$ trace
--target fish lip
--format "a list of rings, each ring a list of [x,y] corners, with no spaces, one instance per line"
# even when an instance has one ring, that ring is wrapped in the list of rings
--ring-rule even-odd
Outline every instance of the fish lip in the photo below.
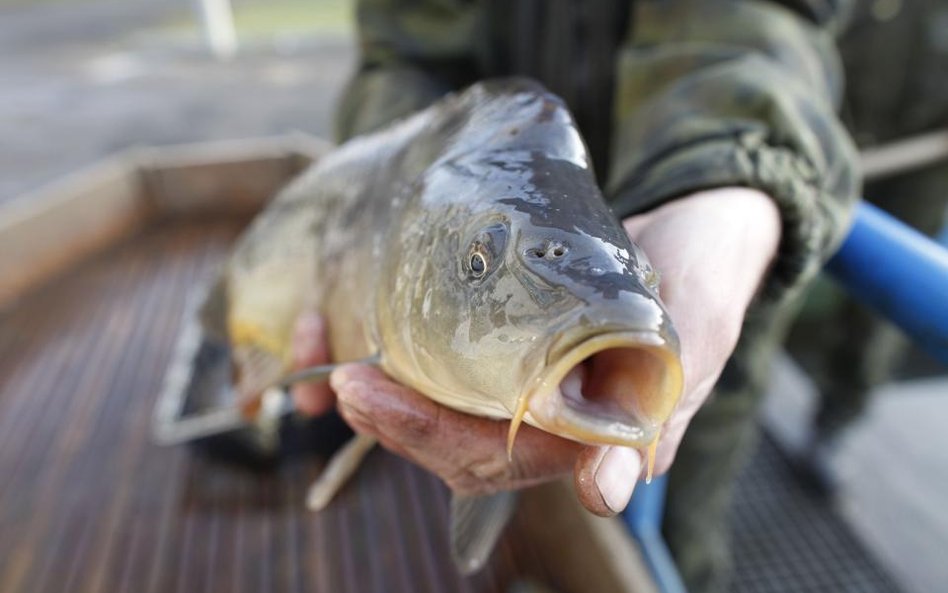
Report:
[[[668,337],[656,330],[618,330],[605,328],[577,340],[565,347],[556,348],[557,353],[562,352],[537,379],[534,387],[526,396],[528,400],[527,421],[548,432],[586,444],[642,447],[651,443],[674,408],[682,393],[683,379],[678,346],[675,336]],[[610,418],[589,413],[570,405],[569,398],[562,393],[560,385],[571,371],[592,355],[611,348],[629,348],[642,349],[655,356],[664,363],[663,408],[652,417]]]

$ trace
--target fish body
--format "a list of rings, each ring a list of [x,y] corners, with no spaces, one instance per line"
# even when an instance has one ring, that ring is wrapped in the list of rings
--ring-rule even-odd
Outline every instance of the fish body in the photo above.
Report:
[[[657,275],[640,249],[631,242],[597,187],[586,146],[562,101],[531,80],[510,79],[477,84],[383,130],[350,140],[322,159],[278,195],[241,238],[212,295],[207,323],[230,340],[238,370],[238,391],[250,395],[277,381],[289,369],[293,321],[304,310],[320,311],[327,319],[330,351],[334,361],[357,360],[376,354],[385,373],[449,408],[476,415],[511,420],[511,442],[521,421],[562,437],[590,444],[614,444],[641,448],[653,443],[681,395],[682,379],[677,337],[658,295]]]

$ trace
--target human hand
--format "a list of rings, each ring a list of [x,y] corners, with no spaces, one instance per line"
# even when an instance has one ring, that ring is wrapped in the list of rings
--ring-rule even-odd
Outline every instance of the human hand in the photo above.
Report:
[[[375,366],[362,364],[347,364],[336,370],[331,376],[331,386],[324,382],[304,382],[293,386],[292,395],[296,411],[311,416],[327,413],[336,404],[346,420],[358,432],[375,436],[387,448],[427,468],[441,477],[453,490],[468,494],[479,494],[537,484],[568,472],[582,446],[548,434],[529,426],[520,428],[512,462],[508,462],[506,447],[509,422],[475,417],[448,409],[416,392],[393,381]],[[325,333],[325,322],[317,313],[304,313],[296,322],[293,347],[295,369],[330,363]]]
[[[746,308],[776,250],[780,221],[772,200],[757,191],[727,187],[682,198],[646,214],[623,221],[632,239],[643,248],[662,277],[661,294],[681,338],[685,383],[682,400],[665,427],[658,446],[656,470],[660,473],[669,468],[688,423],[707,397],[737,341]],[[471,495],[524,487],[553,479],[572,470],[579,499],[591,511],[604,516],[621,511],[628,503],[643,465],[639,452],[630,448],[585,446],[553,436],[532,427],[522,427],[510,463],[505,449],[509,422],[475,417],[450,410],[395,382],[372,366],[347,364],[333,373],[331,380],[342,416],[359,432],[376,437],[386,447],[437,474],[456,492]],[[323,326],[311,317],[301,321],[297,337],[297,362],[303,365],[327,363],[325,346],[320,348]],[[325,386],[297,386],[294,396],[300,410],[325,411],[334,401]]]
[[[746,311],[776,253],[780,235],[780,217],[773,200],[761,192],[745,188],[722,188],[697,193],[671,202],[653,211],[622,221],[631,239],[643,249],[661,276],[661,296],[680,338],[684,380],[683,394],[677,407],[663,429],[657,449],[655,471],[660,474],[669,469],[688,425],[715,385],[739,338]]]

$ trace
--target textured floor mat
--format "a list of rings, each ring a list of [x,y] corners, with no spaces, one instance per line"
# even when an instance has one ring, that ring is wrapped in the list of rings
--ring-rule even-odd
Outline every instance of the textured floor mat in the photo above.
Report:
[[[739,478],[732,509],[732,529],[735,576],[733,587],[734,593],[899,593],[901,589],[872,556],[831,506],[812,495],[797,480],[790,464],[771,440],[763,437],[752,459]]]
[[[526,581],[548,583],[554,591],[581,593],[616,590],[597,585],[570,588],[560,580],[546,539],[526,528],[555,522],[529,505],[515,518],[484,572],[462,579],[451,563],[448,538],[448,491],[437,478],[385,451],[376,450],[329,508],[317,514],[305,511],[306,488],[320,472],[326,457],[311,455],[292,457],[266,473],[213,461],[186,448],[154,446],[150,430],[154,405],[185,314],[188,296],[204,285],[242,225],[235,221],[167,224],[157,227],[79,266],[0,315],[0,593],[506,593],[512,584]],[[568,529],[574,547],[595,552],[594,541]]]

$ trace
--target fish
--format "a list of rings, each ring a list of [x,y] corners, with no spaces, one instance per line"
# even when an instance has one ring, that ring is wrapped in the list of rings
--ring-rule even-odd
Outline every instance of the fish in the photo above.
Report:
[[[586,145],[565,103],[538,83],[522,77],[479,82],[387,127],[340,144],[280,192],[239,239],[205,305],[204,328],[227,338],[233,354],[235,387],[250,414],[259,407],[259,394],[291,369],[293,322],[302,311],[317,311],[327,319],[329,349],[334,362],[374,359],[388,376],[447,407],[476,416],[509,420],[508,456],[523,423],[579,443],[650,449],[649,473],[659,432],[681,397],[683,381],[678,337],[659,293],[659,276],[642,250],[631,241],[599,190]],[[511,492],[484,497],[456,497],[452,504],[452,546],[459,569],[469,573],[482,566],[514,506]],[[358,436],[330,462],[322,488],[310,497],[311,506],[324,506],[374,443]]]

